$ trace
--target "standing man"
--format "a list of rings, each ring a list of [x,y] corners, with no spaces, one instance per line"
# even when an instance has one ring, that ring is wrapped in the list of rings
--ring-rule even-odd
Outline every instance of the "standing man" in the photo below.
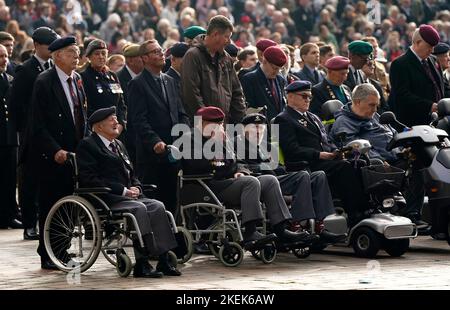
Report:
[[[341,56],[334,56],[325,63],[327,70],[327,75],[324,80],[312,88],[312,92],[313,98],[310,107],[310,111],[323,119],[322,111],[321,110],[324,103],[329,100],[338,100],[345,104],[351,100],[351,90],[347,85],[343,84],[347,77],[349,70],[348,68],[350,63],[348,58]]]
[[[0,204],[0,229],[15,228],[22,228],[22,223],[16,218],[18,214],[18,209],[16,199],[16,165],[17,137],[13,118],[11,118],[10,106],[7,100],[8,93],[10,89],[10,84],[13,78],[6,73],[8,58],[7,49],[2,45],[0,45],[0,163],[1,167],[0,180],[0,196],[2,200]]]
[[[167,72],[166,73],[166,74],[174,79],[178,88],[180,96],[181,96],[181,74],[180,76],[181,68],[184,56],[189,49],[190,47],[186,43],[182,43],[180,42],[175,44],[170,48],[171,60],[171,66]]]
[[[106,61],[108,57],[108,51],[106,43],[98,38],[89,43],[86,50],[86,56],[89,60],[89,64],[85,70],[81,74],[82,80],[86,91],[88,111],[87,109],[88,116],[98,109],[115,106],[117,111],[117,117],[119,121],[119,131],[122,132],[126,127],[126,107],[124,102],[123,91],[118,78],[115,73],[109,70],[106,66]]]
[[[440,42],[435,46],[433,50],[433,54],[436,58],[438,64],[437,68],[442,71],[443,80],[444,84],[444,97],[449,99],[450,95],[450,81],[448,77],[445,73],[450,67],[450,45],[446,44],[447,43]]]
[[[36,226],[37,225],[38,203],[38,181],[37,164],[38,154],[34,153],[35,147],[31,143],[30,139],[31,121],[31,107],[32,95],[35,81],[40,73],[48,69],[52,66],[51,60],[51,53],[47,47],[60,36],[51,29],[46,27],[42,27],[35,30],[32,35],[35,52],[33,56],[21,65],[17,66],[16,71],[16,76],[12,85],[10,100],[10,105],[14,106],[15,117],[20,144],[19,147],[19,180],[18,184],[19,204],[21,209],[24,228],[24,240],[36,240],[39,238]]]
[[[362,66],[373,59],[372,51],[373,53],[373,48],[371,44],[367,42],[358,40],[352,42],[348,45],[350,64],[349,69],[349,73],[345,82],[344,83],[353,91],[354,87],[363,83],[364,83],[363,73],[361,72]]]
[[[144,66],[144,70],[129,83],[129,102],[134,103],[130,107],[130,122],[135,129],[136,137],[137,171],[137,177],[145,184],[154,184],[158,185],[157,194],[158,200],[162,201],[168,210],[174,213],[176,208],[176,184],[178,169],[177,163],[171,163],[168,159],[166,146],[172,144],[174,138],[171,134],[172,127],[177,124],[182,123],[188,124],[189,122],[184,110],[179,93],[174,80],[166,74],[161,72],[165,62],[164,52],[156,40],[148,40],[141,44],[140,51]]]
[[[183,101],[188,115],[192,118],[198,109],[205,106],[215,106],[221,108],[224,112],[226,116],[226,122],[231,123],[239,123],[245,114],[245,104],[242,89],[233,66],[233,62],[229,56],[224,50],[225,47],[230,41],[233,29],[232,23],[224,16],[219,15],[214,17],[210,20],[204,41],[190,49],[186,54],[183,64],[181,73]]]
[[[391,91],[389,99],[389,103],[395,112],[398,119],[403,123],[409,126],[429,124],[431,120],[430,114],[437,111],[437,103],[444,95],[444,86],[442,74],[436,67],[436,62],[434,58],[430,56],[433,50],[433,47],[437,45],[440,39],[438,32],[432,26],[426,25],[422,25],[413,33],[412,42],[412,46],[402,55],[392,62],[390,71]]]
[[[32,99],[32,140],[39,154],[39,228],[42,233],[48,212],[56,201],[65,196],[73,193],[73,185],[72,168],[65,164],[68,152],[75,152],[78,143],[87,134],[86,115],[86,98],[81,77],[74,71],[77,67],[80,55],[75,37],[70,36],[55,40],[48,48],[52,53],[55,66],[39,75],[35,83]],[[41,257],[41,269],[58,269],[50,260],[44,244],[43,233],[40,234],[38,253]]]
[[[273,46],[266,49],[264,53],[264,57],[261,65],[257,67],[257,69],[243,76],[241,82],[248,107],[255,108],[265,107],[268,121],[272,120],[277,115],[284,109],[286,103],[285,102],[284,93],[285,81],[280,73],[280,69],[285,65],[288,60],[284,52],[281,48]]]
[[[4,31],[0,31],[0,44],[4,46],[7,50],[8,60],[6,73],[7,73],[12,76],[15,77],[15,67],[18,65],[10,59],[13,53],[14,46],[15,40],[13,36],[9,33]]]
[[[141,45],[135,44],[130,44],[125,47],[123,53],[125,57],[126,63],[125,65],[117,74],[123,93],[124,102],[128,112],[129,109],[128,92],[128,85],[130,81],[140,73],[142,72],[143,68],[143,64],[140,53],[139,49]],[[129,153],[131,161],[135,166],[136,162],[136,148],[135,143],[136,135],[133,127],[131,123],[127,122],[127,129],[125,133],[125,144]]]
[[[321,82],[325,77],[325,73],[318,68],[320,63],[320,51],[318,46],[314,43],[306,43],[300,47],[300,56],[304,64],[303,68],[296,74],[301,80],[309,81],[313,86]]]

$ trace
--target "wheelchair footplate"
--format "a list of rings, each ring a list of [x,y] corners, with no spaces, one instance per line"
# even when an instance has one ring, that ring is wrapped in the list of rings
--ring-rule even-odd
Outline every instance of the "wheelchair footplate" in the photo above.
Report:
[[[251,251],[260,249],[270,244],[274,241],[276,241],[277,238],[275,234],[270,234],[266,236],[266,237],[259,240],[248,241],[248,242],[243,243],[243,246],[245,250]]]

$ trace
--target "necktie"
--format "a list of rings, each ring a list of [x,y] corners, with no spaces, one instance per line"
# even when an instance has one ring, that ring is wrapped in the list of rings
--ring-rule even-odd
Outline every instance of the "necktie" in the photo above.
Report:
[[[356,69],[354,73],[355,79],[355,85],[359,85],[360,83],[358,72]]]
[[[110,148],[114,154],[118,154],[118,151],[116,146],[114,142],[112,142],[109,144]]]
[[[83,136],[83,130],[82,126],[83,120],[80,102],[79,102],[78,98],[75,93],[72,83],[73,80],[70,76],[67,80],[68,86],[74,109],[74,120],[77,136],[80,140]]]
[[[279,99],[277,90],[276,86],[275,79],[271,79],[271,92],[274,99],[275,106],[278,112],[279,111],[280,111],[279,103]]]
[[[156,77],[155,79],[158,89],[161,94],[163,99],[166,101],[167,101],[167,96],[166,98],[165,90],[162,84],[161,78],[160,77]]]
[[[319,83],[320,82],[319,79],[319,75],[317,70],[314,70],[313,74],[314,76],[315,84]]]
[[[44,63],[44,69],[46,70],[50,68],[51,66],[49,61],[48,61]]]
[[[440,87],[439,87],[437,82],[426,59],[423,59],[421,63],[428,77],[429,77],[433,84],[435,90],[434,95],[434,100],[435,102],[439,101],[442,97]]]

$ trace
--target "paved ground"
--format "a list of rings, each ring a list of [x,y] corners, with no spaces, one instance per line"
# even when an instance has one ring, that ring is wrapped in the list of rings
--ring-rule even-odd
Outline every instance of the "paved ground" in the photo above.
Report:
[[[0,268],[0,289],[168,289],[172,290],[197,289],[249,289],[253,290],[266,289],[427,289],[450,289],[450,248],[447,242],[434,241],[428,237],[419,237],[412,242],[410,251],[400,258],[392,258],[383,252],[374,260],[355,258],[349,248],[332,247],[323,254],[313,254],[305,259],[299,259],[291,254],[281,253],[273,264],[265,265],[257,261],[247,254],[242,264],[235,268],[227,268],[212,256],[194,256],[189,262],[180,267],[183,277],[156,279],[135,279],[131,276],[127,278],[120,278],[112,267],[101,255],[94,266],[79,277],[69,277],[60,271],[45,271],[40,269],[39,258],[36,253],[37,241],[22,241],[22,230],[0,230],[0,250],[2,261]]]

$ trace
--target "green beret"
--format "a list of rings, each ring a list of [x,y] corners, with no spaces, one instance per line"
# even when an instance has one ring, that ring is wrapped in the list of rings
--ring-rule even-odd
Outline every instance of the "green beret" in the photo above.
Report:
[[[10,40],[14,41],[14,37],[9,33],[4,31],[0,31],[0,41],[3,41]]]
[[[363,55],[367,55],[372,53],[373,52],[373,48],[371,44],[367,42],[359,40],[355,40],[357,41],[353,41],[348,45],[348,49],[352,54]]]
[[[126,46],[123,51],[123,55],[126,57],[134,57],[141,56],[140,53],[140,45],[138,44],[130,44]]]
[[[204,27],[196,26],[191,26],[187,28],[186,28],[183,33],[184,37],[186,37],[190,39],[194,39],[196,37],[201,34],[206,34],[206,29],[202,28]]]

